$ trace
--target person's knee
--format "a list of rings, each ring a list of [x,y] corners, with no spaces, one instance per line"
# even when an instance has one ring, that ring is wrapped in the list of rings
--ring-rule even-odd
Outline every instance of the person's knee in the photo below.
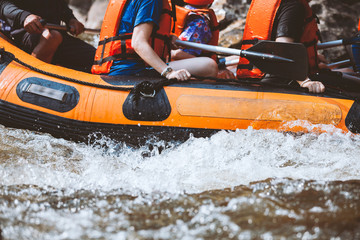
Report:
[[[53,43],[55,45],[60,45],[62,43],[63,39],[63,37],[61,33],[60,32],[51,30],[50,33],[48,40],[49,41]]]
[[[218,66],[215,60],[211,59],[212,58],[207,58],[205,62],[204,60],[204,64],[206,67],[206,72],[208,72],[208,76],[211,77],[216,77],[218,73]]]
[[[45,30],[42,35],[43,39],[45,40],[45,44],[49,46],[57,47],[58,46],[62,43],[63,39],[63,37],[61,33],[55,30]]]

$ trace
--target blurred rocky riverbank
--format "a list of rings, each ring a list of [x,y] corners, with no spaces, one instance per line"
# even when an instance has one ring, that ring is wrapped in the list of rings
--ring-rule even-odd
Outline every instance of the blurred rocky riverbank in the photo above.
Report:
[[[356,32],[357,25],[360,14],[360,2],[357,0],[313,0],[311,3],[312,8],[320,20],[320,28],[323,41],[328,41],[340,39],[353,36]],[[227,47],[234,47],[238,46],[242,38],[242,33],[244,28],[246,16],[250,0],[215,0],[213,6],[219,19],[221,28],[220,45]],[[109,0],[68,0],[76,16],[89,28],[100,28],[107,5]],[[345,58],[346,54],[342,46],[337,48],[328,50],[324,53],[329,59],[334,60]]]

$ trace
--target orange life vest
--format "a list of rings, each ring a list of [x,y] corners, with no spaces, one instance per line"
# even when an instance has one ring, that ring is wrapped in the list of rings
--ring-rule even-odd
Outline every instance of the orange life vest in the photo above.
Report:
[[[359,18],[358,31],[360,31],[360,20]]]
[[[174,34],[179,37],[184,30],[187,18],[189,17],[191,13],[193,13],[204,16],[205,18],[209,19],[210,29],[212,34],[212,38],[208,44],[216,46],[218,45],[219,37],[219,24],[217,20],[217,18],[213,9],[196,9],[192,10],[187,8],[176,5],[176,21],[174,27]],[[215,61],[217,57],[216,54],[211,53],[207,52],[203,52],[201,56],[205,56],[212,57]]]
[[[141,59],[136,53],[132,47],[131,43],[132,33],[118,34],[119,27],[122,15],[128,1],[130,0],[110,0],[103,22],[100,35],[100,39],[95,56],[94,64],[92,67],[92,73],[97,74],[105,74],[109,72],[114,60],[129,59]],[[166,61],[169,55],[170,47],[170,42],[169,38],[171,29],[171,11],[168,0],[163,0],[163,9],[159,24],[159,29],[153,32],[150,40],[150,44],[163,61]]]
[[[249,48],[255,44],[258,40],[270,40],[273,28],[274,21],[281,2],[281,0],[253,0],[250,6],[246,21],[241,49],[244,50]],[[313,13],[307,1],[308,0],[298,0],[304,5],[305,9],[304,30],[299,42],[303,43],[306,46],[309,60],[309,73],[315,73],[318,69],[317,44],[319,37],[319,31],[317,25],[317,18]],[[239,61],[237,72],[237,78],[262,78],[265,74],[255,67],[246,59],[241,57]]]

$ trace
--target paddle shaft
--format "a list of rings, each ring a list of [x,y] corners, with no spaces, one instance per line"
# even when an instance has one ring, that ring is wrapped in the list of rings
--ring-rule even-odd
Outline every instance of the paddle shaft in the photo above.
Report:
[[[46,28],[57,30],[68,31],[70,30],[70,28],[64,25],[60,25],[47,23],[43,26]],[[96,29],[84,28],[84,32],[92,34],[98,34],[100,33],[100,29]]]
[[[333,63],[328,64],[326,65],[330,68],[336,68],[347,65],[351,64],[351,60],[349,59],[345,59],[347,60],[340,61]]]
[[[178,40],[175,41],[176,44],[181,46],[193,48],[216,53],[221,54],[231,55],[235,55],[240,56],[245,58],[249,57],[254,58],[261,60],[266,60],[278,62],[287,62],[291,63],[295,61],[285,58],[270,54],[262,53],[251,51],[242,50],[217,46],[203,44],[197,43]]]
[[[348,38],[337,40],[331,41],[317,44],[318,49],[324,49],[341,46],[342,45],[347,45],[356,43],[360,43],[360,38],[358,37],[350,37],[352,38]],[[209,46],[209,49],[208,47],[204,47],[203,49],[198,48],[198,49],[206,51],[214,52],[224,54],[232,55],[236,55],[240,56],[242,50],[227,48],[216,46]],[[54,29],[58,30],[69,31],[68,27],[63,25],[49,24],[48,23],[44,26],[50,29]],[[85,27],[84,32],[92,34],[98,34],[100,33],[100,29],[96,29],[86,28]],[[182,46],[186,46],[185,45],[181,45],[186,43],[188,42],[180,41],[179,39],[176,43]],[[191,42],[187,47],[192,47],[195,48],[200,46],[192,45],[190,46]],[[233,63],[229,63],[229,65],[233,65]]]
[[[243,57],[247,59],[264,72],[278,75],[284,77],[293,79],[302,80],[307,76],[307,63],[306,50],[302,44],[279,43],[268,41],[262,41],[256,44],[247,50],[241,50],[216,46],[176,40],[176,44],[187,47],[194,48],[206,51],[230,55],[235,55]],[[52,29],[56,29],[68,31],[69,29],[65,26],[51,24],[47,24],[44,26]],[[93,29],[84,29],[92,33],[97,33],[101,30]],[[273,52],[281,54],[276,55]]]
[[[356,81],[360,83],[360,78],[359,76],[355,76],[350,74],[344,73],[342,73],[342,77],[345,79]]]
[[[249,69],[249,66],[255,66],[263,72],[275,75],[281,77],[296,80],[303,80],[307,77],[308,71],[308,61],[306,49],[304,45],[299,43],[289,43],[269,41],[260,41],[246,50],[242,50],[230,48],[227,48],[216,46],[176,40],[177,45],[222,54],[239,56],[247,59],[251,64],[243,64],[244,69]]]
[[[356,43],[360,43],[360,37],[350,37],[352,38],[348,38],[337,40],[322,43],[318,43],[317,46],[318,49],[325,49],[333,47],[335,47],[339,46],[352,44]]]
[[[176,40],[176,44],[182,46],[194,48],[206,51],[218,53],[222,54],[235,55],[240,56],[245,58],[248,56],[253,58],[257,58],[260,60],[267,60],[277,62],[286,62],[291,63],[295,62],[293,60],[270,54],[256,52],[236,49],[216,46],[196,43],[183,41],[179,40]],[[62,25],[50,24],[46,23],[45,26],[46,27],[50,29],[69,31],[69,27]],[[96,34],[100,33],[100,29],[93,29],[85,28],[84,31],[89,33]],[[229,65],[234,65],[233,61],[232,63],[229,63]]]

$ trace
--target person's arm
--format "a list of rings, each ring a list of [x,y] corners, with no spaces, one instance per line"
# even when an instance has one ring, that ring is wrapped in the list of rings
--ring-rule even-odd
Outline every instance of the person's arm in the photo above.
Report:
[[[68,25],[70,28],[70,33],[76,36],[84,32],[84,25],[75,18],[74,18],[69,21]]]
[[[193,55],[183,51],[182,49],[175,49],[177,50],[172,50],[171,53],[171,59],[174,60],[179,60],[191,58],[193,58],[197,57]]]
[[[154,68],[158,73],[163,73],[168,67],[155,52],[152,48],[149,43],[149,39],[153,30],[153,22],[148,22],[146,23],[142,23],[136,26],[134,29],[132,37],[132,46],[137,54],[148,64]],[[174,70],[167,74],[165,77],[169,79],[175,78],[183,81],[188,79],[192,76],[187,70],[183,69],[176,71]]]
[[[22,9],[21,9],[15,4],[11,1],[4,0],[0,0],[0,18],[4,20],[14,29],[19,29],[24,27],[24,24],[25,20],[31,13]]]
[[[61,19],[61,20],[65,22],[66,24],[70,29],[70,33],[76,36],[84,32],[84,26],[81,22],[77,20],[73,13],[73,12],[65,1],[61,0],[60,2],[59,0],[59,8]]]
[[[59,3],[59,9],[62,22],[63,21],[68,25],[70,21],[71,20],[76,18],[73,13],[73,12],[69,7],[67,3],[63,0],[60,0]]]

